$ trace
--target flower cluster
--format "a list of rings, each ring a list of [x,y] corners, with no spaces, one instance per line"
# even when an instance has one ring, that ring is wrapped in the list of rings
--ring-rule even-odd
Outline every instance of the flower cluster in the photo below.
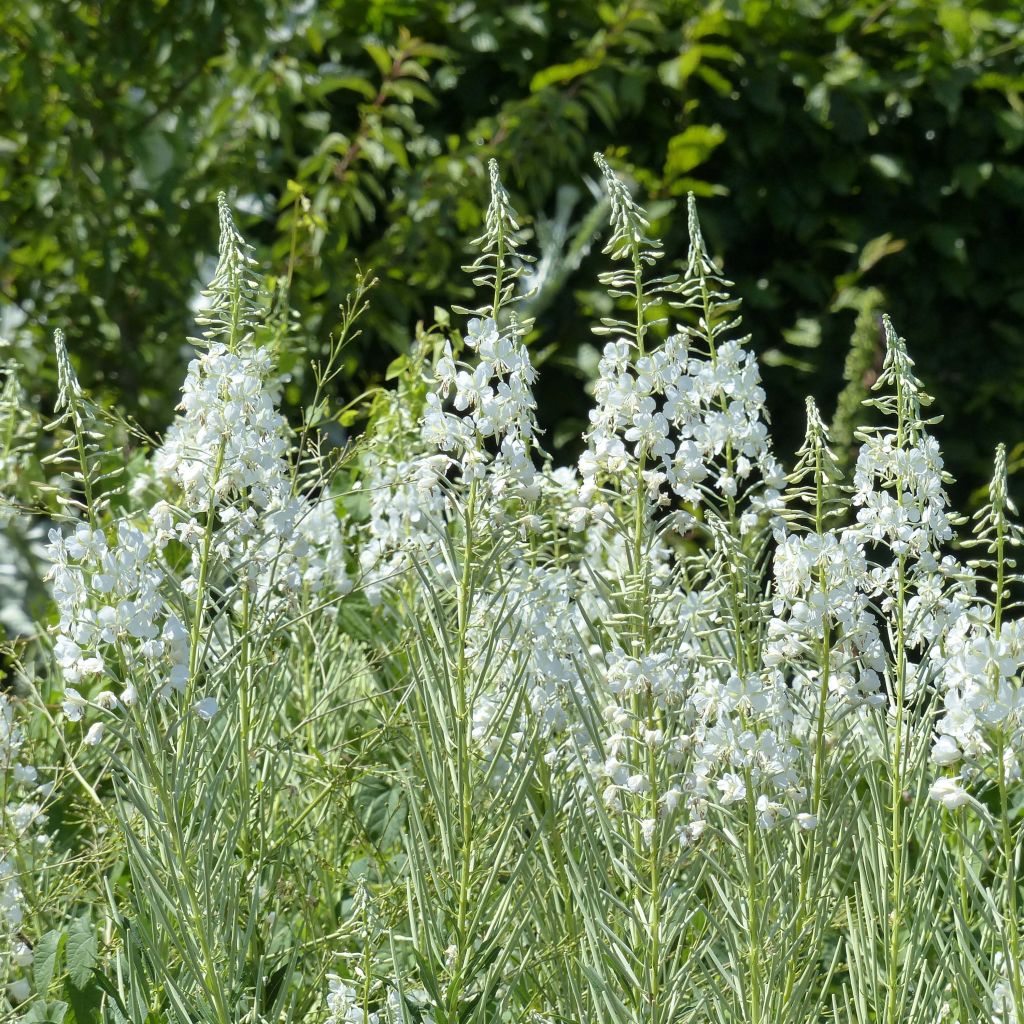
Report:
[[[646,237],[647,219],[609,167],[600,160],[609,189],[617,230],[605,250],[617,259],[632,259],[634,274],[619,270],[603,276],[611,288],[624,291],[632,278],[636,289],[636,323],[606,319],[599,332],[620,335],[605,345],[594,390],[595,400],[586,437],[588,446],[579,463],[582,480],[580,503],[588,506],[598,494],[602,480],[615,481],[620,487],[640,486],[653,505],[668,505],[671,496],[695,505],[707,499],[729,503],[754,486],[757,474],[764,485],[762,493],[750,496],[750,507],[740,524],[745,531],[753,527],[761,512],[777,510],[785,479],[779,462],[772,454],[757,360],[739,341],[723,336],[740,322],[725,313],[732,308],[726,285],[707,253],[691,196],[689,221],[690,251],[686,276],[677,284],[655,283],[652,293],[670,304],[697,311],[699,327],[679,325],[663,344],[652,350],[646,312],[654,300],[644,295],[642,269],[661,258],[660,242]]]
[[[912,557],[922,561],[924,568],[932,568],[934,551],[952,538],[954,523],[947,510],[948,500],[944,490],[943,462],[937,441],[928,434],[920,410],[930,399],[924,394],[903,340],[897,335],[889,319],[885,317],[886,353],[883,371],[875,385],[876,389],[891,389],[892,394],[875,400],[874,405],[894,418],[897,425],[865,430],[859,436],[861,443],[854,475],[853,504],[858,507],[857,528],[862,538],[886,545],[897,557]]]
[[[784,535],[775,550],[774,567],[773,616],[769,622],[764,657],[767,666],[788,666],[793,672],[807,710],[816,713],[816,697],[821,679],[821,644],[828,638],[828,694],[842,705],[878,704],[883,700],[880,690],[885,661],[884,643],[864,585],[868,577],[867,553],[856,535],[811,532]]]
[[[482,596],[475,603],[467,632],[466,657],[482,687],[473,708],[473,739],[484,758],[497,757],[510,716],[515,716],[519,736],[527,729],[541,737],[553,754],[569,726],[577,719],[576,706],[583,699],[577,667],[584,656],[580,636],[584,624],[576,603],[578,584],[566,570],[519,562],[508,567],[496,592]],[[512,698],[521,691],[526,698],[522,708]],[[505,761],[494,777],[499,780],[510,765]]]
[[[272,592],[287,594],[301,589],[309,546],[301,524],[310,517],[310,505],[294,493],[288,424],[276,408],[269,351],[245,343],[236,352],[217,342],[190,364],[181,402],[182,414],[172,426],[153,462],[158,476],[180,487],[189,518],[177,535],[191,550],[193,580],[197,579],[210,546],[227,571],[245,576],[259,603]],[[217,521],[216,535],[206,540],[211,517]]]
[[[691,332],[682,326],[650,355],[636,355],[629,341],[607,342],[600,363],[586,451],[579,462],[584,483],[580,496],[583,503],[593,500],[600,478],[628,479],[640,472],[651,501],[667,501],[659,497],[665,483],[678,499],[695,504],[703,501],[708,478],[718,498],[733,499],[758,469],[770,488],[762,500],[774,505],[784,481],[780,464],[771,453],[764,415],[764,395],[755,358],[736,341],[723,342],[713,359],[700,358],[691,347]]]
[[[389,989],[384,999],[382,1010],[365,1011],[363,994],[334,974],[328,976],[327,1008],[330,1012],[325,1024],[402,1024],[410,1018],[403,1007],[405,1002],[396,988]],[[426,1002],[426,992],[419,990],[407,994],[406,998],[419,1008],[419,1020],[426,1024],[434,1024],[434,1017],[422,1007]]]
[[[208,331],[204,350],[189,363],[178,416],[134,487],[132,497],[143,502],[138,512],[96,520],[96,510],[65,532],[55,528],[50,534],[50,578],[59,614],[54,654],[67,685],[63,708],[69,721],[82,720],[93,683],[107,684],[92,702],[108,712],[133,706],[145,684],[146,695],[165,699],[187,690],[191,676],[203,668],[198,646],[214,633],[213,612],[240,615],[250,627],[257,616],[269,617],[301,593],[346,592],[351,586],[340,528],[329,495],[307,496],[296,488],[298,472],[290,428],[276,406],[277,388],[270,352],[252,341],[257,310],[251,293],[251,261],[222,201],[221,263],[210,293],[214,301],[200,320],[219,327]],[[65,402],[73,412],[85,401],[60,338],[58,352]],[[201,718],[210,719],[218,707],[215,698],[199,698],[193,708]],[[89,731],[86,742],[99,743],[104,726],[98,722]],[[109,687],[118,681],[121,689],[116,695]]]
[[[189,648],[186,628],[163,594],[165,574],[158,561],[161,538],[149,535],[141,526],[122,518],[110,539],[104,531],[80,522],[67,536],[56,529],[50,532],[50,578],[59,618],[53,652],[67,685],[121,679],[120,695],[105,689],[95,700],[101,707],[131,706],[139,698],[135,678],[153,679],[156,691],[163,699],[184,689],[189,677]],[[76,686],[66,686],[64,709],[70,721],[81,720],[86,703]],[[90,742],[98,742],[103,730],[99,724],[90,735]]]
[[[183,414],[170,428],[154,460],[157,473],[173,479],[180,486],[186,507],[195,514],[223,507],[244,494],[261,512],[281,504],[288,498],[291,489],[285,455],[288,449],[287,423],[275,407],[273,393],[267,386],[272,367],[269,351],[245,343],[237,352],[218,342],[190,362],[180,404]]]
[[[23,760],[25,736],[15,716],[15,701],[0,691],[0,992],[6,983],[11,999],[20,1003],[28,994],[28,982],[21,972],[32,964],[32,951],[19,935],[25,912],[25,904],[22,877],[37,851],[46,849],[50,842],[49,836],[39,828],[45,820],[42,802],[49,790],[48,785],[40,785],[38,770]]]
[[[448,454],[464,479],[470,481],[488,479],[494,496],[499,499],[508,492],[528,499],[537,496],[536,470],[530,452],[536,441],[535,402],[532,389],[536,376],[515,319],[501,332],[493,319],[470,319],[464,345],[478,356],[474,364],[455,362],[449,342],[435,368],[436,390],[428,394],[423,421],[423,440]],[[443,402],[454,388],[453,411],[445,411]],[[497,448],[492,458],[488,445]]]
[[[447,520],[448,504],[441,484],[448,459],[423,441],[419,425],[410,414],[407,401],[397,394],[391,394],[384,400],[385,406],[378,418],[378,432],[365,449],[361,463],[361,478],[356,485],[367,503],[366,521],[360,529],[358,538],[359,578],[361,590],[375,606],[379,604],[388,590],[416,561],[443,580],[447,575],[447,565],[441,551],[441,539]],[[403,442],[401,453],[392,449],[396,439]]]

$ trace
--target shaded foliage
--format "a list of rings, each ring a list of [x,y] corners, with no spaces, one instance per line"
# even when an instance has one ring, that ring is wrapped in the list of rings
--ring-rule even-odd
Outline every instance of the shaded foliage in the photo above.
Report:
[[[884,307],[913,335],[920,371],[948,417],[939,432],[952,469],[969,489],[985,478],[995,440],[1010,435],[1024,410],[1024,194],[1019,152],[1024,141],[1024,62],[1019,6],[1010,0],[853,0],[636,0],[622,3],[340,2],[225,5],[206,0],[145,4],[7,2],[0,85],[0,327],[47,407],[55,396],[55,369],[41,366],[42,339],[59,326],[73,339],[84,381],[155,429],[167,422],[193,326],[182,319],[213,250],[209,208],[218,189],[228,188],[280,289],[289,289],[302,333],[324,347],[360,265],[381,277],[364,333],[348,353],[348,398],[381,381],[386,368],[461,277],[468,239],[480,233],[487,192],[486,159],[496,155],[518,207],[537,211],[533,349],[542,368],[541,398],[554,448],[576,432],[586,404],[583,385],[597,364],[587,325],[610,301],[593,288],[592,235],[601,218],[590,154],[608,150],[652,199],[653,229],[664,238],[670,262],[685,252],[679,205],[690,188],[704,197],[707,242],[746,298],[745,320],[764,359],[782,453],[797,445],[805,391],[812,390],[830,413],[856,322],[860,364],[870,368],[871,318]],[[285,355],[289,403],[301,405],[311,384],[303,358]]]

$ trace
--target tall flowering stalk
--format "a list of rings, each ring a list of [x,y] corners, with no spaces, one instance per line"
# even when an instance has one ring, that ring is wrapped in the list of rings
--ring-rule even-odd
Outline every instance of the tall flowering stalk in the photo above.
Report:
[[[515,317],[515,289],[524,258],[514,211],[493,163],[489,167],[491,194],[479,258],[468,268],[489,299],[484,307],[460,311],[471,316],[463,337],[441,345],[424,401],[418,442],[419,461],[373,481],[382,509],[371,522],[377,559],[388,552],[387,541],[405,552],[390,564],[408,579],[390,588],[401,600],[428,610],[411,621],[412,733],[429,801],[410,787],[411,841],[409,855],[415,868],[409,899],[410,939],[430,1017],[439,1024],[483,1013],[504,985],[515,961],[526,953],[515,938],[522,924],[514,918],[511,902],[526,862],[517,833],[533,771],[533,727],[524,722],[525,678],[521,655],[505,646],[519,604],[502,586],[518,570],[522,515],[540,489],[533,455],[539,450],[532,385],[536,377],[523,341],[528,325]],[[409,1006],[402,986],[418,987],[399,973],[395,981],[401,1005]],[[391,533],[395,527],[411,527],[412,538]],[[498,868],[507,868],[509,878],[499,884]]]
[[[648,237],[647,216],[600,157],[610,196],[613,232],[605,252],[627,265],[602,277],[612,297],[632,307],[633,319],[606,318],[598,330],[615,338],[604,347],[582,472],[581,505],[596,532],[621,541],[622,552],[602,568],[601,601],[594,604],[608,670],[596,698],[613,731],[590,758],[602,767],[602,801],[626,826],[630,853],[623,875],[628,907],[646,906],[643,914],[630,920],[623,956],[636,956],[644,983],[637,989],[624,974],[621,983],[637,1013],[670,1020],[683,993],[669,980],[683,965],[664,961],[663,948],[679,948],[689,915],[678,903],[666,922],[667,892],[663,879],[677,861],[673,843],[689,845],[702,833],[714,785],[726,806],[738,801],[746,810],[745,867],[748,972],[739,999],[760,1020],[765,989],[760,932],[764,895],[758,878],[757,830],[778,819],[780,805],[757,787],[773,775],[782,781],[788,773],[777,765],[764,775],[761,763],[787,757],[768,721],[781,709],[777,679],[760,680],[757,628],[762,603],[757,582],[765,514],[778,507],[783,479],[768,440],[756,362],[728,333],[739,323],[722,278],[707,253],[691,196],[689,212],[690,253],[684,277],[648,275],[662,255],[659,241]],[[706,627],[681,598],[680,587],[699,592],[712,605],[724,597],[731,606],[731,632],[722,638],[727,654],[711,653],[695,632]],[[686,529],[697,529],[708,537],[710,557],[675,561],[671,546]],[[660,344],[654,344],[667,312],[694,310],[696,325],[679,327]],[[734,726],[754,745],[744,750],[734,742]],[[712,779],[723,764],[741,769]]]
[[[884,869],[862,876],[859,915],[872,903],[882,930],[881,972],[860,997],[888,1024],[904,1019],[909,1003],[936,980],[926,972],[912,972],[906,953],[908,945],[922,941],[929,927],[927,900],[941,894],[923,887],[919,866],[926,855],[913,850],[920,842],[926,851],[935,843],[936,828],[929,826],[922,770],[928,752],[927,700],[934,683],[935,656],[947,631],[958,620],[970,598],[970,585],[957,562],[940,551],[952,538],[957,519],[947,509],[941,454],[921,411],[931,400],[916,377],[904,342],[885,317],[886,358],[870,404],[888,419],[884,425],[859,432],[861,444],[853,480],[857,521],[846,534],[868,551],[867,571],[857,583],[884,624],[884,697],[873,725],[863,729],[866,759],[876,758],[884,764],[884,777],[871,783],[877,826],[884,839]],[[855,953],[861,962],[867,961],[865,943],[858,938]]]
[[[288,779],[294,771],[289,758],[272,754],[291,686],[274,668],[281,624],[308,616],[310,592],[342,594],[347,586],[331,534],[338,526],[320,516],[316,498],[298,491],[293,437],[275,405],[276,386],[269,354],[255,342],[262,316],[253,258],[220,196],[220,259],[199,322],[207,328],[182,390],[181,414],[133,486],[115,502],[99,487],[110,475],[94,476],[104,425],[78,385],[60,335],[56,349],[63,396],[57,428],[67,427],[79,456],[70,483],[82,496],[63,503],[81,519],[51,533],[52,585],[59,612],[54,655],[64,677],[63,712],[68,728],[88,724],[77,773],[113,790],[116,817],[133,882],[127,904],[114,899],[109,912],[124,938],[128,970],[120,995],[126,1007],[146,1006],[159,992],[183,1019],[234,1021],[252,997],[252,971],[262,954],[258,922],[273,910],[281,864],[267,862],[264,830],[273,811],[259,794],[263,786]],[[128,939],[146,935],[144,948]]]

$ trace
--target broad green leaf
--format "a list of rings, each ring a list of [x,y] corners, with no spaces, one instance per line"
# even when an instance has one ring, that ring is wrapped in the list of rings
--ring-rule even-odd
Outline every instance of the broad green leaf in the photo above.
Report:
[[[858,264],[860,271],[865,272],[885,257],[901,251],[906,247],[906,241],[902,239],[894,239],[889,232],[867,241],[860,254]]]
[[[21,1017],[22,1024],[63,1024],[68,1008],[68,1004],[61,1001],[48,1002],[42,998],[33,1003],[28,1012]]]
[[[98,946],[95,928],[87,917],[81,917],[72,923],[68,930],[65,954],[68,973],[73,985],[80,988],[87,984],[91,977],[93,968],[96,963]]]
[[[65,994],[77,1024],[91,1024],[101,1018],[99,1012],[102,1001],[103,990],[98,983],[95,975],[91,974],[84,985],[78,987],[69,980],[65,988]]]
[[[36,944],[33,951],[33,961],[32,966],[35,988],[40,995],[45,995],[51,986],[57,967],[60,951],[65,939],[64,933],[60,930],[52,930],[44,935]]]
[[[400,376],[405,370],[408,364],[408,355],[402,354],[393,359],[387,367],[385,373],[385,380],[393,380]]]

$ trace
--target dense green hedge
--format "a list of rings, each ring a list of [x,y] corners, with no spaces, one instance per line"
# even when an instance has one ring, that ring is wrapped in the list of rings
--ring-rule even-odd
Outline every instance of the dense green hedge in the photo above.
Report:
[[[215,243],[214,193],[226,187],[280,286],[288,283],[305,332],[325,343],[359,263],[381,277],[363,336],[349,352],[352,394],[377,381],[416,327],[464,291],[466,243],[477,231],[486,194],[484,162],[496,154],[519,210],[530,214],[539,261],[535,351],[543,364],[542,409],[558,409],[555,446],[585,412],[583,386],[595,360],[589,325],[607,300],[592,289],[594,228],[601,223],[591,154],[600,149],[644,191],[673,257],[683,253],[685,224],[678,207],[690,188],[703,197],[704,232],[744,299],[747,325],[764,360],[783,455],[794,445],[807,390],[831,407],[857,321],[856,386],[871,380],[879,339],[874,312],[889,309],[947,419],[939,432],[951,467],[968,487],[987,476],[996,439],[1024,440],[1024,168],[1024,32],[1016,0],[774,0],[496,3],[395,0],[219,4],[213,0],[118,4],[6,1],[0,94],[0,332],[35,375],[44,406],[52,387],[41,341],[57,326],[65,328],[87,382],[120,402],[148,428],[166,423],[180,382],[191,325],[181,319]],[[288,399],[302,399],[302,365]]]

